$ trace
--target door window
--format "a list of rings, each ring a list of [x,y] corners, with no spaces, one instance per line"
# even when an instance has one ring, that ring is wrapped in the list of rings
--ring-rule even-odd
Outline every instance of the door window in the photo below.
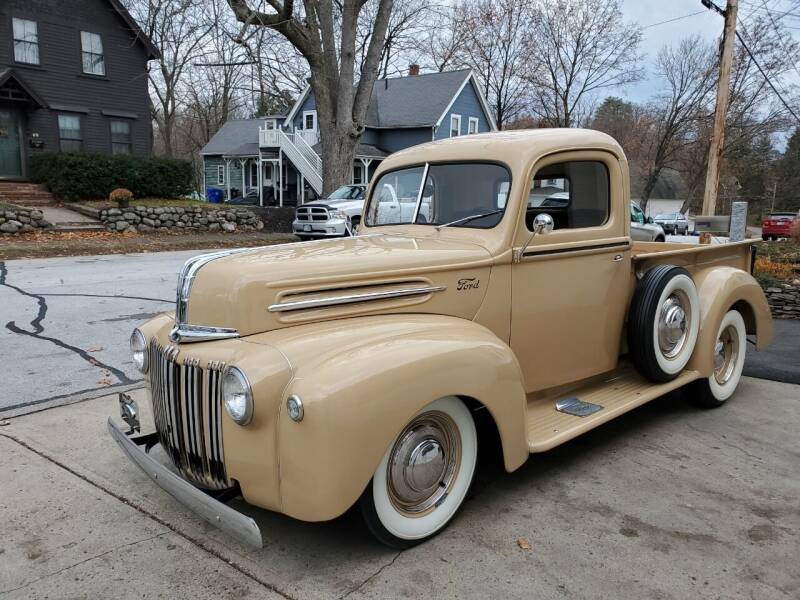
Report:
[[[645,222],[644,214],[640,208],[634,204],[631,204],[631,221],[640,224],[644,224]]]
[[[554,219],[554,229],[571,229],[601,226],[608,220],[610,199],[609,176],[607,167],[601,161],[569,161],[546,166],[538,171],[534,176],[529,189],[526,223],[530,231],[535,216],[540,213],[547,213]]]

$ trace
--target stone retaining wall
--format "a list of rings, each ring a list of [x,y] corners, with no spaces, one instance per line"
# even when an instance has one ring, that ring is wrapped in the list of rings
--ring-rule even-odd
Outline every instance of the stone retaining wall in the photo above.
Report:
[[[261,230],[265,226],[260,218],[248,210],[239,208],[209,209],[198,207],[156,207],[133,206],[124,209],[114,208],[100,210],[98,217],[108,230],[122,232],[175,231],[191,229],[198,230],[232,232],[238,230],[242,231]]]
[[[45,229],[52,225],[43,218],[43,213],[39,210],[14,206],[9,209],[0,208],[0,235],[5,234],[14,234],[30,232],[36,229]]]
[[[772,313],[775,318],[787,318],[800,319],[800,287],[788,284],[779,284],[781,285],[766,288],[765,293],[769,303]]]

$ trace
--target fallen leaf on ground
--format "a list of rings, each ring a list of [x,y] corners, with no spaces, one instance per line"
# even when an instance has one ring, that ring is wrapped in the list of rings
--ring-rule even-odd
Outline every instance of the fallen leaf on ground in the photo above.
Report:
[[[519,537],[521,538],[518,538],[516,543],[521,549],[526,550],[530,550],[531,546],[529,542],[524,538]]]
[[[97,381],[97,384],[103,386],[107,386],[112,385],[113,381],[110,377],[104,377]]]
[[[94,348],[90,348],[86,351],[91,353],[98,352],[104,350],[104,347],[96,347]]]

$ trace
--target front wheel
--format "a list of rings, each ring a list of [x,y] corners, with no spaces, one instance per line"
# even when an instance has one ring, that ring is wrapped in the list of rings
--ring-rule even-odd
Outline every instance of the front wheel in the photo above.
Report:
[[[460,399],[450,396],[432,402],[413,417],[388,448],[360,500],[360,507],[368,528],[379,541],[388,546],[399,549],[411,547],[432,537],[444,529],[459,509],[471,485],[477,457],[477,433],[471,413]]]
[[[711,377],[693,382],[686,387],[690,400],[697,405],[706,408],[714,408],[720,406],[735,393],[741,378],[745,358],[747,341],[744,319],[738,311],[730,310],[722,319],[713,350],[714,354],[714,369]]]

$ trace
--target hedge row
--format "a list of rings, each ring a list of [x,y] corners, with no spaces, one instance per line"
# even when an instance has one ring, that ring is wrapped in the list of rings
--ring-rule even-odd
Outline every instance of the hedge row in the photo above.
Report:
[[[37,182],[46,184],[52,193],[65,200],[106,198],[114,188],[125,188],[130,190],[136,198],[152,197],[175,198],[191,193],[193,186],[193,173],[190,161],[167,158],[149,158],[127,155],[110,155],[79,153],[44,153],[31,157],[31,177]]]

